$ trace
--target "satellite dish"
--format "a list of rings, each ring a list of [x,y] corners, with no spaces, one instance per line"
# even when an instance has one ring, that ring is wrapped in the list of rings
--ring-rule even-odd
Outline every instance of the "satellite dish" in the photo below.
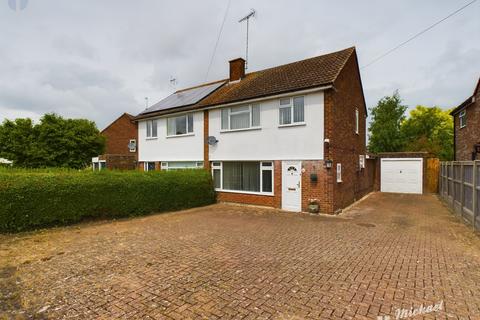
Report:
[[[207,140],[207,143],[210,145],[216,145],[214,144],[218,143],[218,141],[215,136],[209,136]]]

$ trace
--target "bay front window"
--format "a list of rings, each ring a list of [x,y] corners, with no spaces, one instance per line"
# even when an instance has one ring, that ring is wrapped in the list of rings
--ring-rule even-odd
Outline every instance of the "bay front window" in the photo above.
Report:
[[[273,162],[269,161],[256,162],[252,161],[235,162],[231,161],[224,162],[212,162],[212,173],[216,190],[221,191],[260,194],[273,195]]]

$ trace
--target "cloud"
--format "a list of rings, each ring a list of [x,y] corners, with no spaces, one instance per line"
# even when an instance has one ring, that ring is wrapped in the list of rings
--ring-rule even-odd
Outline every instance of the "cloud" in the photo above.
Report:
[[[85,117],[97,122],[99,127],[105,126],[123,112],[138,113],[144,109],[144,97],[149,97],[152,104],[177,89],[228,76],[228,60],[245,55],[245,25],[237,22],[254,7],[259,15],[250,22],[249,72],[356,45],[361,66],[365,64],[392,47],[461,6],[461,2],[436,0],[389,2],[375,0],[336,2],[273,0],[259,2],[254,0],[232,1],[210,74],[206,80],[207,69],[227,2],[222,0],[186,1],[159,1],[155,0],[121,1],[116,0],[63,2],[55,0],[30,1],[24,10],[12,11],[6,3],[0,5],[0,27],[3,31],[0,40],[0,118],[29,117],[38,118],[45,112],[56,112],[67,117]],[[474,4],[466,10],[439,25],[427,33],[361,72],[368,106],[372,106],[382,97],[398,89],[404,100],[410,106],[421,104],[448,107],[458,104],[470,95],[480,71],[479,51],[480,4]],[[177,78],[178,84],[175,89],[169,82],[171,76]]]
[[[94,48],[90,45],[82,38],[78,36],[60,35],[52,40],[52,46],[57,49],[60,54],[72,56],[77,56],[81,58],[92,60],[96,58],[96,53]]]

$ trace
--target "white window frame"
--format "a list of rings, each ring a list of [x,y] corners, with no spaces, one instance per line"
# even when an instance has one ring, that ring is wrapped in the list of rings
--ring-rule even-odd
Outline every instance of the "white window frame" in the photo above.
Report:
[[[92,170],[95,171],[101,171],[102,169],[101,164],[103,163],[105,164],[105,168],[103,169],[106,169],[106,160],[99,160],[97,161],[92,161]],[[96,170],[94,166],[94,164],[98,164],[98,169]]]
[[[460,111],[459,116],[459,122],[460,128],[465,128],[467,125],[467,116],[465,108],[464,110]]]
[[[203,161],[164,161],[166,162],[161,162],[161,170],[176,170],[195,169],[202,169],[204,166]],[[196,165],[193,167],[178,167],[174,166],[175,163],[179,163],[177,162],[183,162],[183,163],[187,162],[189,163],[193,163]]]
[[[301,95],[300,96],[296,96],[281,98],[278,101],[279,105],[278,114],[278,126],[281,127],[297,126],[301,126],[306,124],[305,119],[305,96]],[[299,121],[295,122],[294,119],[294,106],[293,102],[295,98],[303,98],[303,114],[304,118],[303,121]],[[290,111],[291,123],[287,124],[281,124],[280,121],[280,111],[281,109],[285,109],[290,107]],[[283,105],[281,104],[282,100],[286,100],[288,99],[289,101],[289,105]]]
[[[364,169],[365,167],[365,155],[359,155],[359,165],[360,169]]]
[[[337,163],[336,177],[337,183],[339,183],[343,182],[342,179],[342,167],[341,163]]]
[[[355,108],[355,132],[358,136],[359,132],[359,109],[357,108]]]
[[[237,107],[245,107],[245,105],[243,105],[232,107],[221,109],[220,122],[221,120],[221,127],[220,125],[221,131],[219,132],[230,132],[250,130],[256,130],[261,129],[261,105],[259,104],[249,104],[248,106],[248,110],[242,111],[233,111],[232,113],[232,108],[234,109]],[[244,128],[232,129],[231,128],[231,116],[234,115],[242,114],[243,113],[249,113],[249,127]],[[253,106],[257,106],[259,109],[259,125],[255,126],[253,124]],[[223,120],[222,113],[225,109],[227,112],[227,128],[225,129],[223,128],[222,123]]]
[[[149,139],[157,139],[158,137],[158,126],[157,119],[153,119],[151,120],[147,120],[146,123],[146,138]],[[153,134],[153,128],[156,127],[155,134],[154,136]]]
[[[154,161],[145,161],[144,164],[144,170],[145,172],[152,171],[156,171],[156,164],[155,164],[155,168],[153,170],[149,170],[148,168],[148,164],[150,163],[154,163],[156,162]]]
[[[212,178],[214,178],[214,170],[220,170],[220,188],[215,188],[216,191],[223,192],[231,193],[250,194],[272,196],[274,196],[275,184],[275,178],[274,161],[268,160],[264,160],[260,161],[228,161],[231,162],[258,162],[260,165],[260,192],[247,191],[237,190],[233,190],[223,189],[223,161],[213,161],[211,166],[211,170]],[[271,171],[272,179],[272,192],[263,192],[263,171]],[[271,166],[263,166],[263,163],[271,163]]]
[[[172,137],[176,137],[189,136],[194,135],[194,114],[192,113],[184,113],[186,114],[182,114],[166,118],[166,129],[167,131],[166,136],[167,138]],[[169,120],[180,118],[181,117],[185,117],[186,121],[185,126],[186,124],[186,133],[184,134],[172,134],[174,135],[169,134]],[[192,120],[191,127],[192,131],[189,131],[190,117],[188,116],[191,116],[191,122]]]
[[[136,147],[137,144],[136,139],[130,139],[129,142],[129,152],[134,153],[135,153],[137,148]],[[135,147],[134,148],[130,148],[131,143],[132,144],[135,144]]]

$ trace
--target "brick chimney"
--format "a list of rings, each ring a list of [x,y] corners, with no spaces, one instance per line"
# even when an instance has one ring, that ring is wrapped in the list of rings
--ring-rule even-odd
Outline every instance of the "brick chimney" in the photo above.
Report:
[[[241,80],[245,75],[245,60],[242,58],[238,58],[230,61],[229,60],[230,70],[230,81],[234,81]]]

